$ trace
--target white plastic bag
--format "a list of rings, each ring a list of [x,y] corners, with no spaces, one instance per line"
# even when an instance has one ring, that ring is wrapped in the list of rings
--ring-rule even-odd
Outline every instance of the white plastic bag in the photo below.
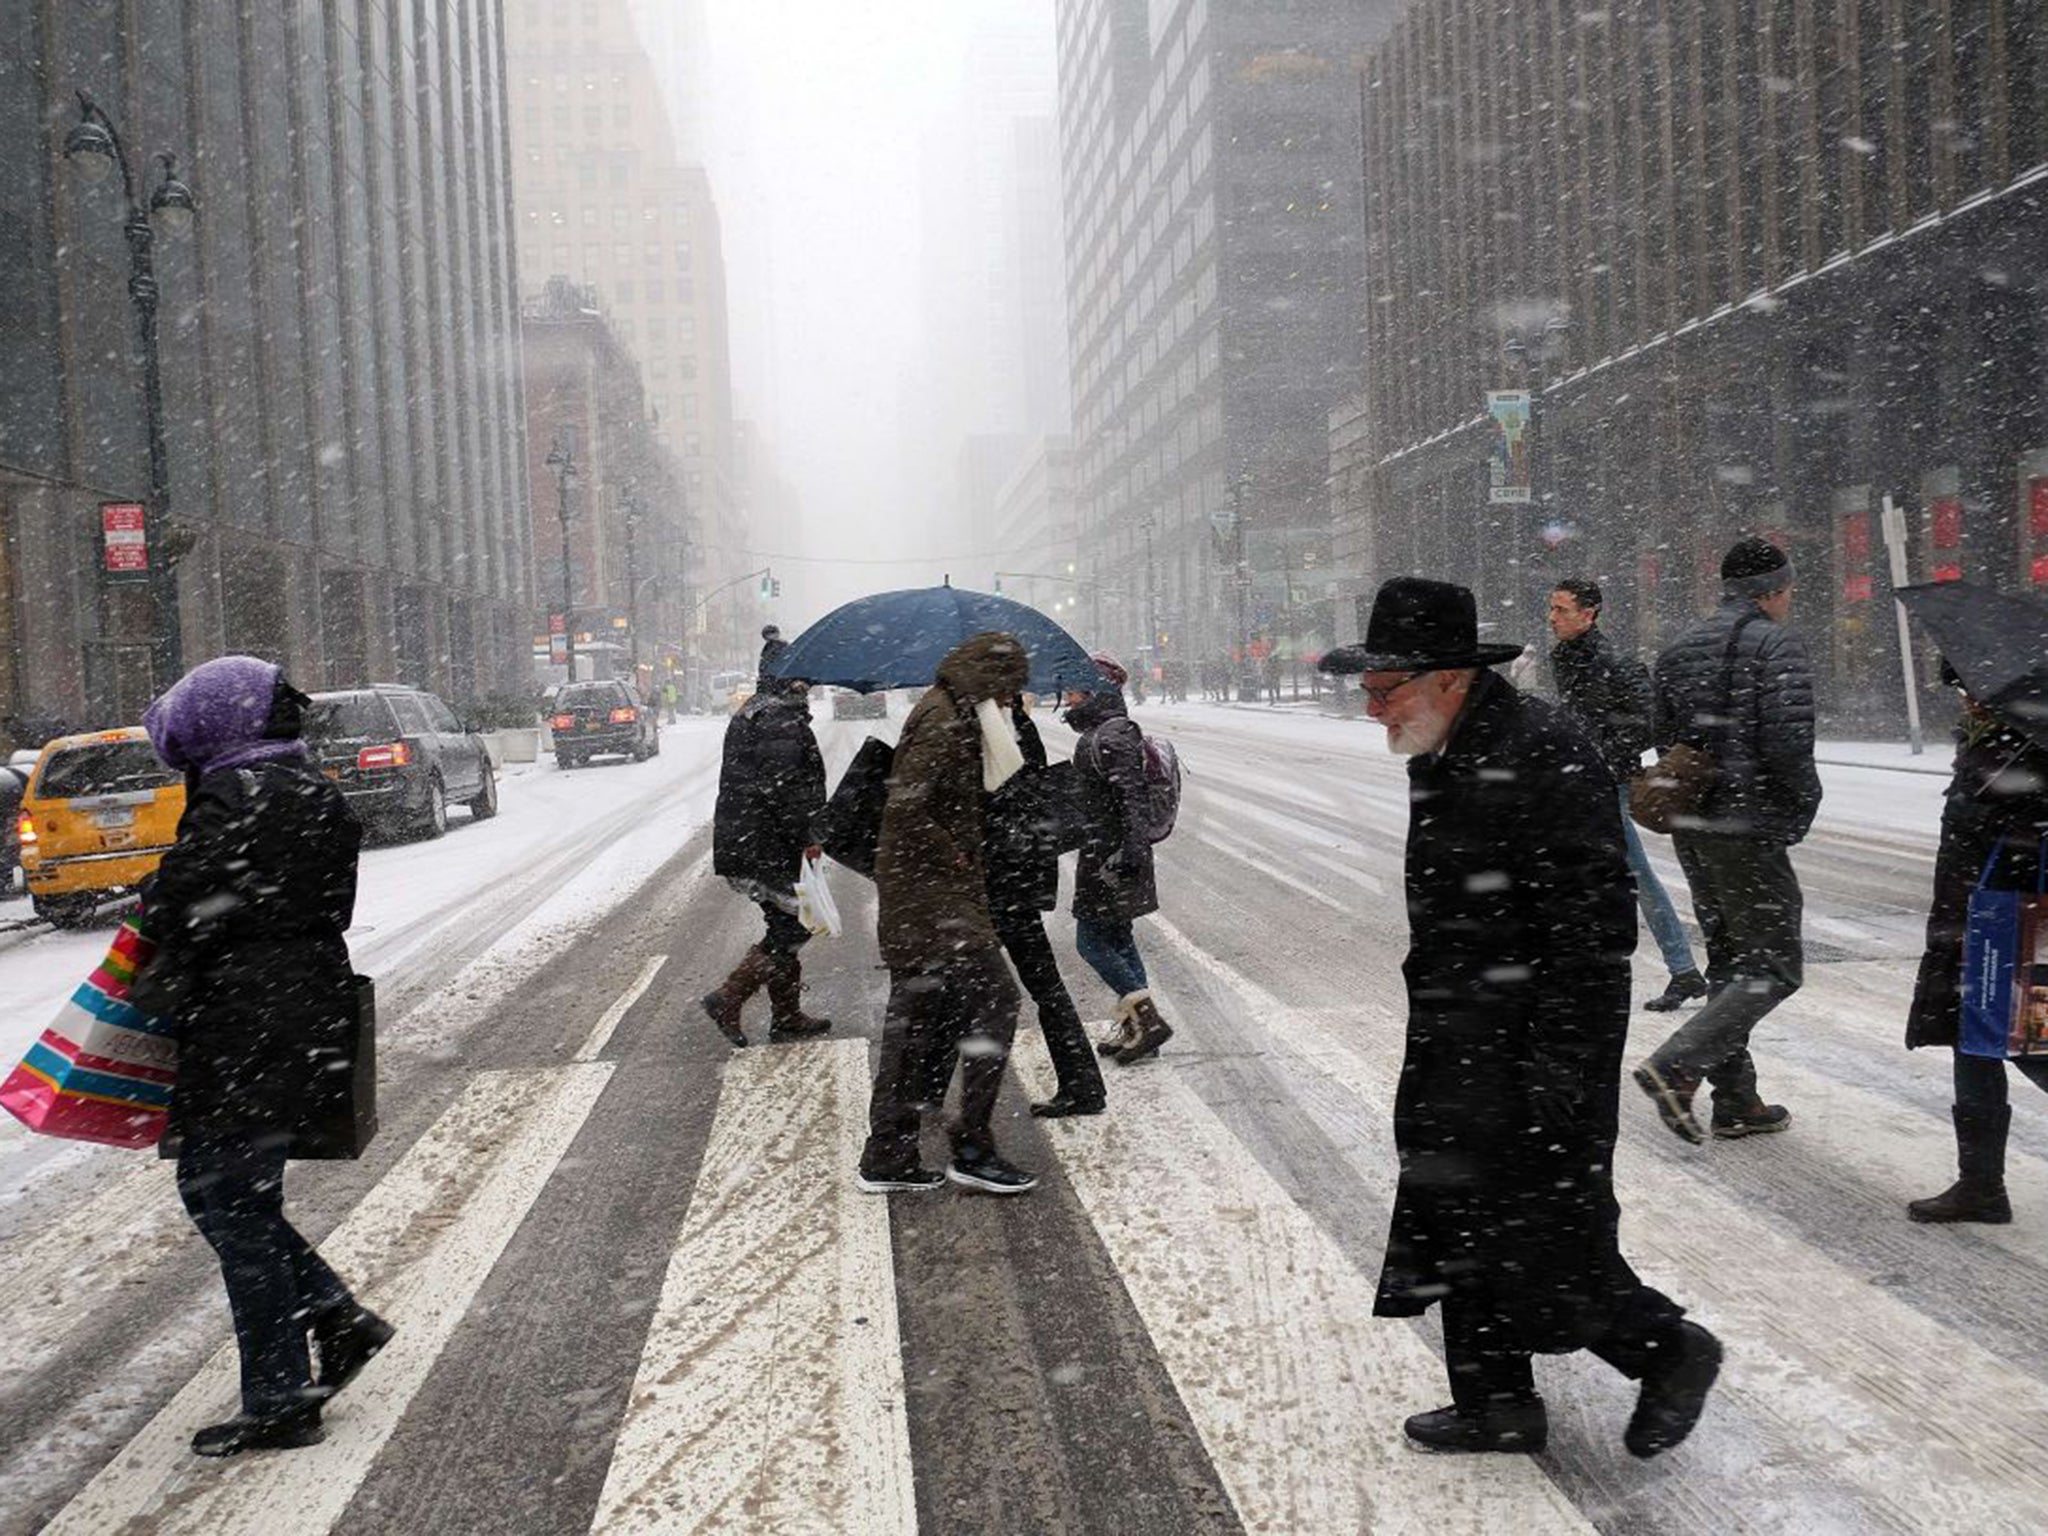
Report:
[[[831,937],[837,937],[842,931],[841,918],[822,869],[822,863],[806,859],[796,886],[798,917],[810,934]]]

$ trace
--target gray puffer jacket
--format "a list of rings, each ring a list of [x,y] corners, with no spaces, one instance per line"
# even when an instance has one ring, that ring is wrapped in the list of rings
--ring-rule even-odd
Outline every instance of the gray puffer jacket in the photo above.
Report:
[[[1682,741],[1708,750],[1721,769],[1704,805],[1704,832],[1789,845],[1803,840],[1821,803],[1822,791],[1814,761],[1815,715],[1813,672],[1802,640],[1763,615],[1751,597],[1727,597],[1715,612],[1686,629],[1658,657],[1654,678],[1656,741],[1661,750]],[[1739,625],[1726,688],[1723,677],[1731,641]]]

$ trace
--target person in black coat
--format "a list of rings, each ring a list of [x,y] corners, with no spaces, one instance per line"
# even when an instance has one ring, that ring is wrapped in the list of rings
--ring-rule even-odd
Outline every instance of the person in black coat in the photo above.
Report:
[[[1099,653],[1093,658],[1107,689],[1065,694],[1065,719],[1079,733],[1073,756],[1076,814],[1082,830],[1072,906],[1079,954],[1118,996],[1114,1032],[1096,1048],[1126,1066],[1152,1056],[1174,1034],[1154,1003],[1133,927],[1135,919],[1159,909],[1152,848],[1137,809],[1147,797],[1143,732],[1129,717],[1121,691],[1129,675],[1113,657]]]
[[[352,919],[361,828],[338,789],[308,764],[299,734],[305,700],[270,662],[230,655],[198,666],[148,708],[144,723],[162,761],[186,775],[187,801],[174,844],[141,891],[144,931],[157,948],[130,995],[135,1007],[176,1023],[179,1061],[164,1150],[175,1149],[177,1188],[189,1214],[220,1260],[241,1358],[241,1415],[198,1432],[192,1446],[203,1456],[307,1445],[320,1439],[320,1402],[344,1386],[391,1337],[392,1327],[365,1310],[284,1216],[284,1169],[310,1108],[331,1098],[328,1076],[353,1018],[356,988],[344,934]],[[306,1337],[310,1328],[319,1357],[316,1379]]]
[[[1959,1178],[1944,1193],[1909,1203],[1909,1218],[1922,1223],[2009,1223],[2013,1216],[2003,1177],[2010,1116],[2006,1062],[1959,1051],[1963,949],[1970,897],[1990,863],[1993,888],[2032,890],[2038,882],[2043,840],[2048,838],[2048,751],[1966,694],[1956,732],[1957,749],[1943,812],[1924,951],[1907,1020],[1907,1047],[1946,1046],[1952,1050],[1955,1099],[1952,1111],[1958,1150]],[[2048,1058],[2020,1058],[2010,1064],[2037,1086],[2048,1090]],[[1960,688],[1960,681],[1944,661],[1944,678]]]
[[[748,1044],[740,1019],[746,1002],[765,985],[771,1006],[770,1040],[814,1036],[829,1031],[831,1021],[806,1015],[801,1008],[801,950],[811,936],[797,915],[795,885],[806,861],[816,862],[822,853],[813,827],[827,803],[824,761],[811,726],[806,683],[778,676],[774,668],[789,647],[772,626],[765,631],[756,693],[732,718],[725,733],[720,781],[714,814],[713,871],[760,908],[766,931],[718,988],[702,997],[700,1005],[723,1035],[737,1048]]]
[[[1035,1007],[1058,1083],[1054,1097],[1031,1105],[1034,1116],[1052,1118],[1101,1113],[1107,1101],[1102,1076],[1045,930],[1041,914],[1057,908],[1059,888],[1059,814],[1050,797],[1057,792],[1042,738],[1020,698],[1012,707],[1012,717],[1025,767],[988,798],[983,815],[985,878],[991,916],[1001,943]]]
[[[1406,1433],[1425,1448],[1450,1451],[1541,1451],[1548,1427],[1529,1357],[1585,1348],[1644,1385],[1624,1442],[1638,1456],[1656,1455],[1689,1433],[1718,1369],[1719,1346],[1669,1299],[1641,1283],[1619,1251],[1612,1168],[1636,918],[1610,776],[1587,737],[1560,712],[1487,670],[1518,648],[1477,644],[1474,599],[1462,586],[1398,577],[1379,589],[1365,643],[1326,654],[1324,671],[1363,673],[1369,714],[1387,728],[1390,749],[1411,759],[1406,884],[1411,943],[1403,968],[1410,1010],[1393,1120],[1401,1170],[1375,1312],[1415,1317],[1440,1300],[1452,1406],[1409,1418]]]

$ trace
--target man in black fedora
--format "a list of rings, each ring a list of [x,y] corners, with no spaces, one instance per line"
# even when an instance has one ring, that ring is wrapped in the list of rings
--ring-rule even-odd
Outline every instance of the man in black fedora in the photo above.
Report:
[[[1326,654],[1323,671],[1362,675],[1368,714],[1386,728],[1390,750],[1411,758],[1406,888],[1412,942],[1403,967],[1409,1002],[1406,1048],[1393,1117],[1401,1171],[1375,1312],[1414,1317],[1440,1299],[1452,1405],[1407,1420],[1409,1440],[1428,1450],[1541,1452],[1547,1436],[1546,1412],[1534,1386],[1530,1355],[1588,1349],[1643,1386],[1624,1443],[1638,1457],[1655,1455],[1688,1435],[1719,1369],[1720,1346],[1673,1302],[1641,1283],[1620,1253],[1611,1169],[1637,921],[1611,776],[1595,746],[1564,714],[1488,670],[1518,655],[1519,646],[1479,644],[1472,593],[1447,583],[1403,576],[1378,590],[1365,643]]]

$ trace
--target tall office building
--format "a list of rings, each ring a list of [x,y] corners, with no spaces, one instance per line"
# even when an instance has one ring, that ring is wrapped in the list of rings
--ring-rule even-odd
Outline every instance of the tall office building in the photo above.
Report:
[[[1389,0],[1058,0],[1057,21],[1076,484],[1083,568],[1127,626],[1103,639],[1134,648],[1214,653],[1242,643],[1310,651],[1329,631],[1328,413],[1359,382],[1358,56],[1405,7]]]
[[[150,589],[113,580],[101,544],[100,503],[142,501],[150,478],[120,179],[87,185],[61,154],[85,91],[117,126],[146,201],[169,152],[198,199],[192,238],[154,242],[172,530],[159,529],[157,555],[190,544],[175,570],[185,663],[233,649],[278,658],[304,687],[403,679],[464,699],[521,681],[528,663],[530,580],[499,6],[472,0],[430,6],[351,0],[320,6],[164,2],[146,6],[38,3],[0,9],[0,368],[0,714],[83,726],[136,720],[149,694]]]

